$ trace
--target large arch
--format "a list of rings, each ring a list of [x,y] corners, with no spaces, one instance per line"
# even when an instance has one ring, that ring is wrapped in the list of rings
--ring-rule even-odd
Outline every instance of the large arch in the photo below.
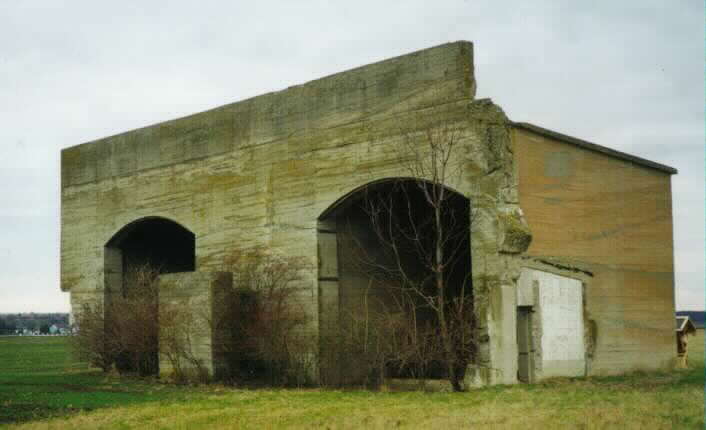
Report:
[[[319,321],[323,339],[327,339],[327,332],[348,331],[347,324],[355,324],[355,316],[387,313],[398,304],[392,292],[402,276],[425,288],[433,287],[424,250],[437,239],[433,210],[423,192],[439,186],[431,182],[413,178],[399,177],[374,181],[357,188],[335,201],[318,217],[319,269]],[[470,237],[471,215],[470,200],[450,187],[441,186],[447,195],[442,212],[443,235],[446,240],[442,248],[452,262],[445,274],[446,278],[445,289],[450,296],[460,296],[462,287],[472,302],[471,250]],[[356,374],[355,365],[348,366],[339,359],[334,360],[326,359],[328,345],[326,341],[321,345],[323,359],[321,373],[322,379],[336,383],[357,383],[363,375]],[[437,313],[418,302],[419,324],[438,325]],[[444,370],[439,363],[434,363],[424,371],[426,378],[444,377]],[[396,274],[383,273],[394,267],[401,267]],[[409,374],[398,370],[393,376],[404,377]],[[393,236],[398,251],[390,251]],[[383,211],[385,216],[375,215],[375,211]],[[383,286],[388,281],[392,287]],[[336,362],[335,366],[326,363]]]
[[[372,181],[357,187],[342,196],[329,205],[318,217],[318,221],[324,221],[330,217],[334,216],[344,208],[364,197],[366,191],[382,185],[390,185],[402,183],[418,183],[434,185],[432,181],[411,177],[402,176],[400,177],[392,177],[384,178]],[[464,195],[452,187],[444,184],[442,187],[453,195],[463,196]]]

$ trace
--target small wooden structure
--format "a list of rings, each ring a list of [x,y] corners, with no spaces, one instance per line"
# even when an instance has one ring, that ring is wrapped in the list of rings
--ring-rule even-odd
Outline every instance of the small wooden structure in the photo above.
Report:
[[[688,316],[676,316],[676,329],[677,351],[677,367],[686,368],[688,363],[688,337],[696,333],[696,328],[695,326]]]

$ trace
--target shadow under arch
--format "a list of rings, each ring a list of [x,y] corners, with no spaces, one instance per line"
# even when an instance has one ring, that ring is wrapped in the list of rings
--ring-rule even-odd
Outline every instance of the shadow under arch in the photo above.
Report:
[[[425,184],[431,186],[435,185],[432,181],[411,177],[390,177],[375,180],[359,186],[350,191],[336,200],[330,205],[319,215],[318,220],[321,221],[325,220],[341,210],[364,198],[365,191],[387,184],[399,184],[406,183]],[[444,189],[449,191],[454,195],[463,196],[462,193],[449,186],[444,184],[440,184]]]
[[[179,223],[167,218],[156,216],[148,216],[133,221],[124,226],[113,235],[105,244],[105,252],[106,258],[105,265],[106,273],[125,273],[129,267],[149,265],[161,273],[195,271],[195,234]]]
[[[385,282],[394,283],[398,280],[383,277],[395,272],[394,267],[399,265],[405,275],[426,288],[433,288],[429,257],[434,253],[425,251],[434,248],[436,227],[434,211],[424,195],[425,191],[439,190],[439,185],[430,181],[407,177],[394,177],[373,181],[358,187],[338,199],[322,212],[318,219],[317,230],[319,257],[319,325],[322,333],[320,374],[325,383],[336,385],[359,384],[366,376],[360,373],[356,357],[327,356],[329,333],[353,331],[354,320],[360,316],[389,311],[395,304],[391,303],[390,288],[385,286]],[[447,194],[441,215],[441,229],[444,239],[442,247],[444,256],[451,256],[445,276],[444,291],[449,298],[465,297],[473,302],[471,247],[471,200],[449,186],[441,185]],[[416,306],[420,323],[438,327],[439,319],[435,310],[422,304]],[[437,361],[421,372],[424,378],[445,378],[446,369]],[[419,369],[392,369],[392,377],[409,377]],[[389,237],[385,238],[381,234],[397,234],[395,240],[400,252],[396,253],[389,252]],[[386,216],[377,219],[373,215],[373,206],[381,201],[376,210],[382,210]],[[371,271],[382,269],[385,274],[381,276]],[[376,308],[372,303],[378,303],[380,307]]]

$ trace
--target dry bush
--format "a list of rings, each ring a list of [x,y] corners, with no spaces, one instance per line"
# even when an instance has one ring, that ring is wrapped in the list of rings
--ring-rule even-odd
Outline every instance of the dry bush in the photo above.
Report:
[[[323,385],[361,385],[371,388],[382,386],[387,378],[414,378],[423,389],[426,379],[447,378],[445,356],[439,326],[421,315],[426,311],[409,291],[388,285],[377,285],[371,282],[363,297],[361,305],[355,309],[345,311],[338,327],[323,334],[321,342],[322,367],[329,371],[324,373]],[[449,315],[455,341],[463,342],[462,333],[472,334],[472,325],[464,325],[465,329],[457,328],[458,321]],[[338,376],[330,376],[332,366],[339,372]],[[372,289],[378,290],[375,295],[369,294]],[[380,300],[380,290],[385,292]],[[466,361],[458,366],[465,367]]]
[[[304,259],[275,256],[262,247],[232,252],[226,259],[224,270],[233,273],[234,294],[230,295],[228,316],[224,320],[214,321],[206,319],[205,323],[215,330],[224,330],[231,333],[230,341],[221,346],[230,361],[230,377],[238,382],[262,382],[275,385],[302,385],[311,383],[316,361],[314,337],[306,330],[309,319],[304,309],[297,304],[298,283],[301,279],[301,271],[308,266]],[[73,342],[78,353],[106,372],[114,365],[120,373],[136,372],[144,376],[158,373],[160,353],[172,366],[172,378],[177,382],[207,379],[208,371],[192,350],[194,339],[193,327],[202,323],[187,301],[160,305],[158,298],[158,269],[146,265],[127,269],[121,291],[108,295],[104,304],[85,304],[76,316],[78,330]]]
[[[192,308],[188,300],[184,299],[183,301],[164,304],[160,304],[159,315],[159,354],[167,360],[172,368],[169,377],[172,381],[178,383],[198,382],[205,383],[210,379],[208,370],[201,359],[197,357],[193,349],[195,343],[194,334],[194,327],[204,323]]]
[[[307,267],[307,262],[301,258],[278,256],[261,247],[232,251],[225,260],[223,270],[233,273],[234,294],[231,309],[232,320],[231,329],[233,336],[230,353],[235,380],[258,381],[276,385],[302,385],[310,382],[314,361],[312,336],[306,330],[309,318],[304,308],[297,303],[297,296],[301,289],[296,285],[301,279],[301,271]]]
[[[102,304],[92,303],[84,303],[78,310],[74,310],[74,333],[70,340],[71,345],[74,352],[80,360],[84,360],[106,372],[112,368],[117,352],[116,346],[108,336],[106,336],[104,310]]]
[[[170,305],[160,312],[158,298],[158,282],[159,270],[148,265],[144,265],[130,268],[126,271],[122,291],[112,293],[107,296],[104,303],[85,303],[75,317],[77,330],[71,341],[79,356],[84,358],[104,371],[110,370],[114,365],[120,373],[138,372],[141,376],[155,375],[159,368],[159,352],[163,353],[173,366],[179,378],[186,374],[185,369],[196,369],[200,378],[204,373],[203,368],[190,350],[189,328],[193,322],[194,315],[190,310],[187,303]],[[163,338],[159,339],[161,330]]]
[[[157,357],[158,331],[158,310],[156,277],[159,273],[148,266],[129,269],[121,291],[106,295],[104,302],[84,303],[75,317],[76,331],[72,343],[79,356],[88,358],[90,362],[106,372],[114,365],[121,372],[138,371],[141,375],[156,374],[158,363]]]
[[[125,274],[125,279],[122,292],[110,296],[106,311],[108,322],[106,326],[106,331],[114,340],[117,344],[118,354],[116,358],[116,367],[121,373],[132,372],[137,372],[142,376],[152,375],[158,373],[159,317],[158,290],[158,282],[159,270],[148,265],[128,267]]]

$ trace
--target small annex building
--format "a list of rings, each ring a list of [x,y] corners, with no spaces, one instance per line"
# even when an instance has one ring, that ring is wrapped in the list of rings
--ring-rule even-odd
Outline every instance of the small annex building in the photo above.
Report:
[[[677,315],[676,320],[677,367],[686,368],[688,364],[688,349],[689,337],[695,335],[697,330],[695,325],[691,320],[689,316],[681,316]]]
[[[684,317],[688,318],[693,325],[697,331],[699,330],[703,331],[706,318],[706,312],[702,311],[676,311],[676,318]]]
[[[638,369],[666,368],[675,364],[674,273],[671,180],[673,168],[527,123],[512,121],[491,99],[476,99],[472,43],[461,41],[429,48],[203,112],[67,148],[61,152],[61,289],[70,294],[74,314],[86,303],[102,303],[120,290],[124,268],[131,263],[148,261],[161,265],[166,277],[187,280],[183,289],[160,291],[160,302],[174,295],[190,296],[205,313],[225,312],[217,298],[231,287],[217,273],[228,250],[235,246],[265,246],[281,254],[305,258],[312,266],[303,277],[299,303],[311,317],[311,333],[321,333],[338,319],[360,282],[341,269],[346,257],[337,246],[336,214],[368,185],[406,176],[390,146],[407,135],[452,126],[459,132],[461,149],[451,161],[462,173],[445,184],[474,208],[468,257],[476,300],[485,304],[477,322],[481,334],[477,360],[466,369],[466,381],[473,386],[537,381],[547,377],[617,374]],[[203,329],[199,335],[198,353],[214,374],[222,364],[218,354],[219,333]]]

